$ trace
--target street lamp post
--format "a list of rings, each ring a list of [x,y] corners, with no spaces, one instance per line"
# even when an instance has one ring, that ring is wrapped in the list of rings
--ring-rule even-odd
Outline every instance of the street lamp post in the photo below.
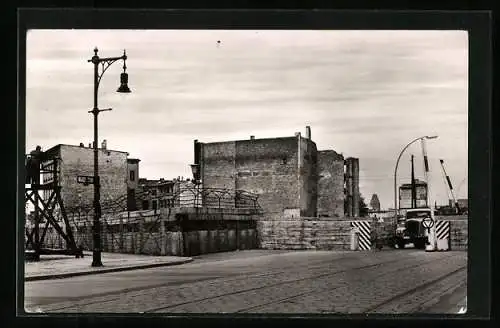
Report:
[[[94,48],[94,56],[87,62],[91,62],[94,66],[94,108],[88,113],[92,113],[94,117],[94,140],[93,144],[94,158],[94,177],[93,181],[94,191],[94,199],[93,203],[94,207],[93,234],[93,256],[92,267],[98,267],[102,266],[101,255],[100,220],[101,215],[100,196],[100,185],[98,161],[98,148],[97,144],[98,140],[98,113],[104,111],[110,111],[112,108],[104,109],[98,109],[98,90],[99,84],[104,73],[113,63],[119,60],[123,60],[123,73],[121,73],[121,85],[116,91],[122,93],[129,93],[131,92],[128,86],[128,75],[126,72],[126,64],[125,64],[127,57],[125,51],[121,57],[112,57],[102,58],[97,55],[98,49]],[[101,72],[99,72],[99,64],[101,64]]]
[[[422,136],[413,140],[404,147],[399,154],[399,155],[397,159],[394,174],[394,207],[396,224],[397,224],[398,212],[397,191],[397,171],[400,159],[405,150],[411,145],[416,142],[423,139],[434,139],[438,137],[436,136]]]
[[[198,164],[190,164],[191,168],[193,177],[193,182],[195,186],[195,193],[196,191],[195,200],[195,207],[198,207],[199,186],[200,184],[200,165]]]

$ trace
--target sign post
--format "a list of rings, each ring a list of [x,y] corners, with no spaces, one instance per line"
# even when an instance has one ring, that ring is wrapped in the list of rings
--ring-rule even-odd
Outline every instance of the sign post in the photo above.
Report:
[[[431,229],[434,225],[434,221],[431,217],[427,217],[422,220],[422,226],[427,229],[428,241],[427,245],[426,246],[426,251],[434,251],[435,241],[435,237],[432,230]]]

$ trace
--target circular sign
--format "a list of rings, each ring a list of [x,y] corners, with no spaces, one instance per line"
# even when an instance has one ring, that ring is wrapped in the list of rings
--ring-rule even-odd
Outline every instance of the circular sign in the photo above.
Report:
[[[432,218],[428,217],[427,217],[423,219],[422,222],[423,227],[428,229],[432,228],[434,224],[434,220]]]

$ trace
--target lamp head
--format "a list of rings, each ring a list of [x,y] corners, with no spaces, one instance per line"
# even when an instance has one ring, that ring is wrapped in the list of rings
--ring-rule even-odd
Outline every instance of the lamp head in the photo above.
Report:
[[[131,91],[128,86],[128,73],[124,72],[122,74],[121,72],[120,83],[121,83],[118,89],[117,90],[118,93],[130,93]]]
[[[193,176],[193,178],[195,181],[199,181],[200,176],[199,168],[200,170],[200,165],[198,164],[190,164]]]
[[[435,139],[439,137],[436,135],[432,136],[425,136],[426,139]]]

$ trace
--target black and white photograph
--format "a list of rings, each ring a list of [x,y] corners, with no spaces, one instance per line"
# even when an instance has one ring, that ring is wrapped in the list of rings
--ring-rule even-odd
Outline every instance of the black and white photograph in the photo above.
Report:
[[[25,145],[24,300],[26,313],[257,314],[467,314],[469,171],[469,33],[463,30],[391,30],[161,29],[29,29],[26,36]]]

